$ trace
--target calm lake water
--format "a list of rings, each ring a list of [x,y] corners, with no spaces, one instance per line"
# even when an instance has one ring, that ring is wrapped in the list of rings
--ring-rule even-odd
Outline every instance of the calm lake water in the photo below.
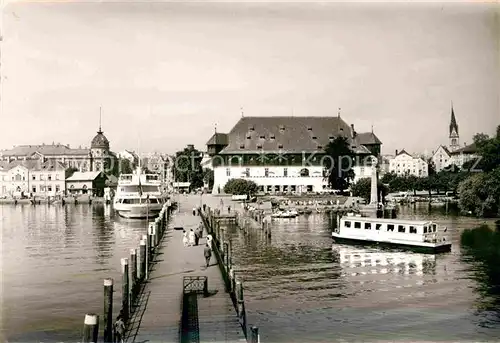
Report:
[[[454,243],[452,253],[434,256],[333,245],[330,236],[333,219],[326,213],[276,221],[272,239],[268,241],[259,230],[246,236],[236,228],[232,229],[234,261],[245,281],[245,295],[250,323],[260,328],[262,342],[395,341],[497,341],[500,336],[500,315],[487,305],[498,298],[491,289],[497,288],[483,265],[461,250],[459,242],[461,231],[481,225],[484,220],[455,216],[438,211],[428,211],[407,206],[401,209],[399,216],[409,218],[431,218],[448,227]],[[120,258],[128,257],[130,248],[136,247],[141,235],[145,232],[145,222],[127,220],[117,217],[109,206],[95,204],[71,206],[0,206],[1,221],[2,319],[0,323],[4,339],[10,342],[75,342],[80,341],[84,315],[90,312],[102,313],[103,278],[113,277],[118,290],[120,281]],[[120,302],[119,291],[115,293],[115,303]]]

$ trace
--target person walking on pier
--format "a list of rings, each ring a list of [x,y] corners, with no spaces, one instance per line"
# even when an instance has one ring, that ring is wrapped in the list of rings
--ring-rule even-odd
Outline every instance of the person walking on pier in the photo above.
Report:
[[[211,249],[212,245],[212,237],[209,233],[206,237],[206,243]]]
[[[189,243],[188,234],[184,229],[183,232],[183,239],[182,237],[183,244],[185,247],[188,246]]]
[[[193,211],[193,216],[196,216],[196,209],[194,206]]]
[[[124,322],[122,318],[122,314],[119,314],[116,321],[114,325],[115,337],[114,343],[124,343],[124,339],[123,339],[125,331],[125,326]]]
[[[196,236],[193,230],[194,229],[190,229],[189,236],[189,246],[194,246],[195,244]]]
[[[205,246],[204,251],[204,255],[206,262],[206,267],[208,268],[210,264],[210,261],[212,253],[211,249],[208,243]]]

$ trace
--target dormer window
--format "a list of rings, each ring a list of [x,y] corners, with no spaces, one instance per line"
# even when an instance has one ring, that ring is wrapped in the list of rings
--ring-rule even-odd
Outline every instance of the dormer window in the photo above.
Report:
[[[254,131],[255,130],[253,125],[249,126],[249,131]]]
[[[251,138],[250,134],[249,136],[248,134],[246,137],[247,140],[250,140]]]
[[[333,136],[329,136],[329,140],[332,141],[336,138]]]
[[[262,145],[260,144],[258,144],[257,147],[257,149],[262,149]]]
[[[312,139],[315,140],[318,138],[315,136],[313,136]]]
[[[244,143],[243,145],[242,143],[240,146],[240,149],[244,149],[245,147]]]
[[[343,128],[340,128],[340,131],[343,132]]]
[[[322,148],[323,150],[323,146],[322,145],[318,145],[317,148],[321,150]]]
[[[283,147],[282,143],[281,145],[280,143],[278,146],[279,149],[282,149]]]
[[[279,127],[281,133],[282,132],[285,130],[285,126],[284,125],[280,125],[280,129]]]
[[[309,131],[312,131],[312,127],[307,127],[308,132]]]
[[[266,136],[262,135],[261,134],[260,139],[265,139],[265,137]]]
[[[275,135],[271,135],[270,138],[272,140],[276,139],[275,138]]]

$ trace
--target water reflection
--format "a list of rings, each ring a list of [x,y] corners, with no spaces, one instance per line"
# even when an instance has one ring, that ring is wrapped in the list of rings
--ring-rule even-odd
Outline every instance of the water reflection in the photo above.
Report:
[[[498,325],[500,321],[500,232],[493,230],[487,226],[481,226],[474,229],[464,231],[461,236],[462,254],[462,261],[468,265],[467,269],[473,276],[477,283],[475,289],[479,296],[477,309],[483,318],[482,325],[489,326],[494,324]]]
[[[113,228],[113,224],[106,220],[104,213],[105,213],[104,205],[99,204],[92,207],[92,225],[94,232],[93,236],[94,238],[94,243],[93,245],[96,252],[96,263],[101,265],[105,264],[108,259],[113,256],[112,246],[114,243],[113,239],[114,237]]]

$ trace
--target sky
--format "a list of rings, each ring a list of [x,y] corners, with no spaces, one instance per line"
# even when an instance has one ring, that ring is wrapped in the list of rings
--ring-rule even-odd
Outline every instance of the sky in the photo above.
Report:
[[[439,144],[447,144],[451,102],[454,107],[462,143],[471,143],[476,132],[493,133],[500,120],[500,21],[497,5],[476,3],[407,4],[391,2],[377,3],[332,3],[254,2],[250,3],[156,2],[95,2],[79,3],[61,0],[49,2],[10,2],[3,9],[1,58],[2,76],[0,149],[20,144],[63,143],[73,147],[88,146],[99,126],[99,112],[102,107],[102,128],[114,151],[130,150],[172,153],[191,143],[201,150],[214,131],[229,132],[242,115],[251,116],[336,116],[340,107],[342,118],[360,132],[373,130],[383,143],[383,153],[393,153],[395,149],[420,152],[435,150]]]

